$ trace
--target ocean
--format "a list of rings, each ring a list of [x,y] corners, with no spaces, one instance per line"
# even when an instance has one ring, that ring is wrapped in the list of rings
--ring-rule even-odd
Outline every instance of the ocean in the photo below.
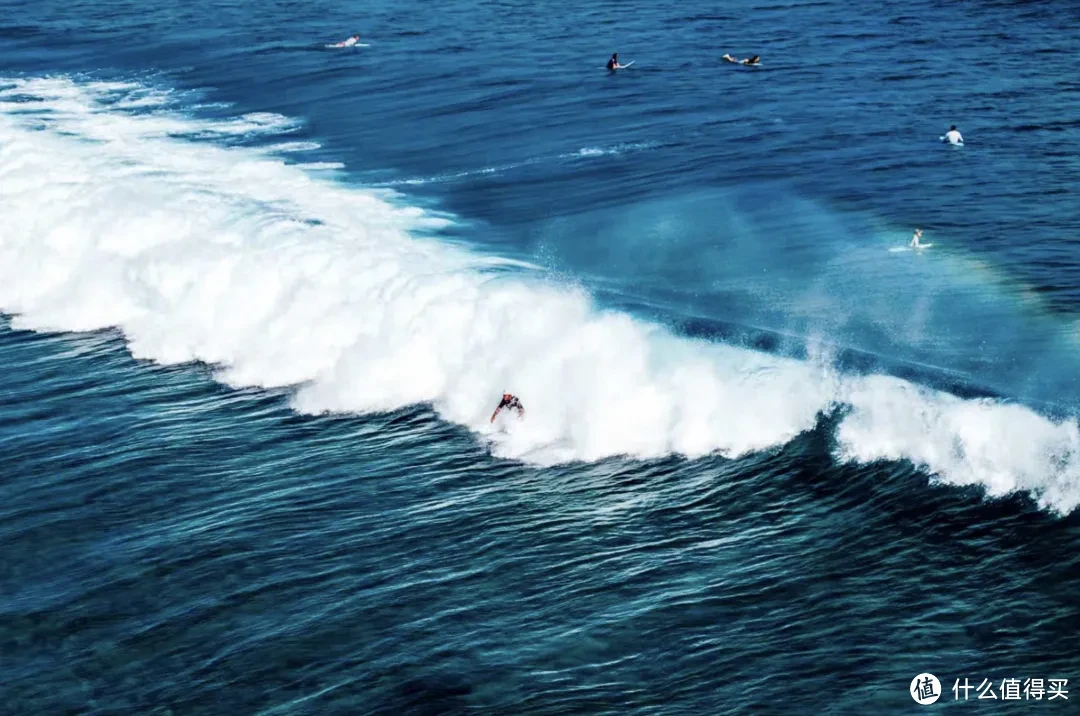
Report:
[[[1080,669],[1080,77],[1080,5],[1062,0],[617,2],[246,0],[6,0],[0,19],[0,674],[0,714],[893,714],[951,707],[957,712],[1073,712]],[[491,415],[504,391],[518,396],[526,413]],[[762,56],[759,68],[723,63],[722,54]],[[904,249],[918,226],[930,249]],[[955,124],[966,146],[938,141]],[[634,66],[608,73],[611,53]],[[358,33],[361,46],[328,47]]]

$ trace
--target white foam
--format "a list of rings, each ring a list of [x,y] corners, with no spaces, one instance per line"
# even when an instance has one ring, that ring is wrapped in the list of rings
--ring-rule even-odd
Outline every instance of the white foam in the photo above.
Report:
[[[296,130],[300,124],[293,119],[272,113],[249,113],[237,118],[216,119],[196,118],[164,112],[143,112],[138,123],[132,125],[130,110],[146,110],[168,105],[171,93],[126,82],[97,82],[77,83],[65,78],[49,78],[0,80],[6,87],[0,90],[0,113],[33,112],[46,122],[63,121],[70,131],[83,132],[92,128],[93,139],[116,141],[134,131],[141,137],[182,136],[204,136],[209,137],[278,134]],[[25,102],[26,97],[36,97],[38,102]]]
[[[837,430],[838,454],[843,459],[865,462],[906,459],[935,474],[945,482],[958,485],[981,484],[991,496],[1001,496],[1020,491],[1031,491],[1042,506],[1068,513],[1080,503],[1080,432],[1075,421],[1052,421],[1023,406],[990,399],[965,400],[887,376],[872,376],[847,383],[843,400],[851,408]]]
[[[297,141],[295,142],[284,142],[268,146],[265,150],[281,153],[286,153],[312,151],[318,149],[322,146],[316,142],[304,141]]]
[[[345,164],[338,162],[309,162],[307,163],[299,163],[295,165],[296,167],[311,171],[331,171],[345,169]]]
[[[270,156],[265,149],[226,147],[198,137],[205,126],[226,123],[157,110],[133,112],[108,107],[124,89],[100,88],[55,78],[12,82],[0,95],[0,308],[16,315],[16,325],[41,330],[123,329],[133,355],[166,363],[200,360],[220,367],[219,379],[234,386],[298,386],[293,403],[301,412],[371,412],[429,402],[443,418],[470,427],[499,455],[540,463],[628,456],[742,454],[778,446],[816,425],[819,414],[841,401],[852,407],[838,428],[838,456],[854,460],[910,459],[952,482],[984,484],[993,494],[1032,489],[1047,507],[1069,511],[1078,504],[1076,425],[1054,423],[1023,407],[959,399],[886,377],[842,377],[827,369],[827,357],[802,362],[675,335],[659,326],[598,309],[582,290],[549,282],[535,269],[415,235],[446,225],[446,219],[400,203],[396,195],[341,185]],[[528,418],[487,423],[495,402],[505,389],[522,397]],[[251,115],[238,121],[274,132],[296,126],[292,122]]]
[[[251,113],[243,115],[238,119],[226,122],[211,124],[211,131],[226,133],[250,134],[257,133],[279,133],[296,130],[300,125],[293,119],[278,114],[262,112],[264,113]]]

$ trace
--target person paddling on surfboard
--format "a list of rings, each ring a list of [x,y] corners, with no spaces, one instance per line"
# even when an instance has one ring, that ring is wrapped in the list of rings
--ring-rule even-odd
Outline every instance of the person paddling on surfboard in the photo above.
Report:
[[[729,54],[723,54],[722,59],[731,63],[741,64],[747,66],[755,66],[760,64],[760,56],[756,55],[750,58],[745,59],[741,61]]]
[[[337,47],[351,47],[355,45],[359,42],[360,38],[359,33],[341,42],[337,43],[332,46]]]
[[[519,417],[524,418],[525,411],[518,398],[512,394],[504,392],[501,400],[491,417],[490,422],[493,422],[501,410],[505,408],[517,410]]]
[[[612,56],[607,63],[607,70],[615,70],[621,67],[618,60],[618,52],[612,54]]]

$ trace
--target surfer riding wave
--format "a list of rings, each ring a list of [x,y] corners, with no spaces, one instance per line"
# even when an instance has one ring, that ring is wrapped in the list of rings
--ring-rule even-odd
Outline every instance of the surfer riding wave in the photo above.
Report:
[[[517,410],[519,417],[524,418],[525,410],[517,397],[509,393],[504,393],[500,402],[491,417],[490,422],[493,423],[498,415],[504,408],[509,409]]]

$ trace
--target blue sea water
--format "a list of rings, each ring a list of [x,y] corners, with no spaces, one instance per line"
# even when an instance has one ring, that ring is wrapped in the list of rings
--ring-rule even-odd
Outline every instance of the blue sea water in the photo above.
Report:
[[[910,680],[925,671],[941,679],[940,710],[1070,712],[1077,697],[1004,702],[1003,678],[1080,681],[1080,384],[1080,141],[1079,4],[1060,1],[904,2],[453,2],[8,0],[0,21],[0,436],[5,455],[0,491],[0,714],[914,713]],[[528,413],[488,420],[504,389],[519,395]],[[952,692],[955,681],[993,681],[994,701]],[[757,69],[721,63],[723,53],[763,57]],[[919,225],[932,249],[899,252]],[[955,123],[966,137],[963,149],[937,141]],[[611,74],[602,68],[614,50],[634,67]],[[326,48],[356,32],[368,47]]]

